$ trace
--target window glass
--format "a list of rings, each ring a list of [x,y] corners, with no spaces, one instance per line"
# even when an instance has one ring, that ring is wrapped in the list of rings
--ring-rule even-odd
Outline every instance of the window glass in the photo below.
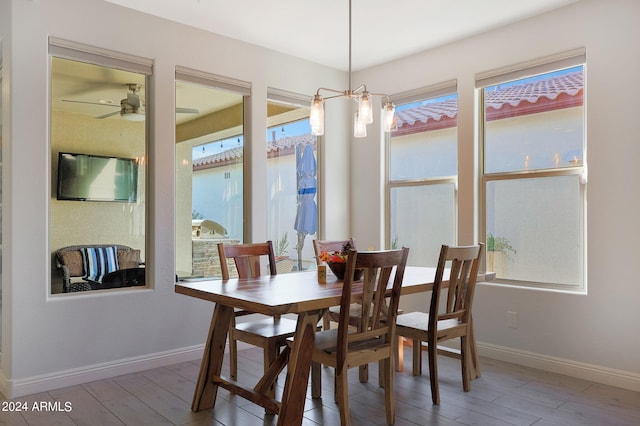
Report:
[[[393,248],[405,246],[411,247],[409,263],[415,265],[436,266],[441,244],[456,244],[456,195],[457,159],[457,94],[429,98],[428,95],[419,100],[398,105],[396,111],[397,129],[391,133],[389,145],[388,235],[389,247]]]
[[[499,85],[484,88],[485,104],[485,173],[510,172],[581,166],[583,159],[583,149],[582,66],[531,78],[518,80]]]
[[[52,258],[51,294],[142,286],[146,284],[145,274],[146,252],[145,238],[146,220],[146,108],[145,100],[148,94],[148,79],[146,74],[121,69],[122,61],[117,68],[60,57],[51,56],[51,94],[50,119],[51,163],[50,243]],[[101,246],[117,247],[114,251],[100,249]]]
[[[483,88],[485,122],[484,143],[485,172],[484,176],[485,222],[487,249],[487,269],[496,272],[497,281],[554,288],[583,289],[585,285],[584,211],[586,191],[584,145],[583,65]]]
[[[215,81],[210,82],[211,86],[184,81],[176,81],[176,272],[179,279],[210,277],[220,277],[221,273],[217,249],[217,243],[242,243],[244,239],[244,156],[243,118],[244,98],[242,94],[214,87]]]
[[[312,241],[316,238],[318,229],[317,188],[317,138],[311,134],[308,116],[308,107],[270,100],[267,136],[267,200],[268,222],[267,231],[268,239],[273,241],[276,257],[278,274],[296,270],[315,269],[314,251]]]
[[[396,111],[398,126],[396,131],[392,132],[390,147],[390,177],[392,181],[452,176],[457,175],[457,95],[436,98],[419,101],[397,106]]]
[[[390,248],[410,247],[409,262],[414,265],[436,266],[442,244],[455,244],[454,236],[455,224],[455,192],[453,183],[393,187],[390,193],[391,216],[393,218],[390,231],[392,238]]]

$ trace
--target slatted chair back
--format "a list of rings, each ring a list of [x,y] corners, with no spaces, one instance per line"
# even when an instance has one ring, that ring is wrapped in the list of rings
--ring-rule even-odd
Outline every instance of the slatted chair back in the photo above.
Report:
[[[314,239],[313,244],[317,265],[323,264],[321,259],[320,261],[320,254],[323,252],[327,252],[332,253],[336,251],[341,251],[346,243],[350,243],[352,248],[355,249],[355,240],[352,238],[344,240],[318,240]]]
[[[482,244],[478,245],[454,247],[443,245],[440,253],[432,295],[430,303],[428,328],[433,334],[437,334],[438,321],[457,319],[460,324],[471,324],[471,315]],[[443,288],[443,276],[447,266],[450,268],[449,283],[447,290],[446,301],[441,307],[441,296]]]
[[[270,275],[276,275],[277,273],[275,258],[272,241],[267,241],[263,243],[237,244],[226,244],[220,243],[217,245],[220,261],[222,279],[226,280],[230,279],[227,259],[233,259],[238,273],[239,278],[254,278],[261,275],[261,257],[266,256],[268,260],[268,266]]]
[[[395,333],[395,323],[403,277],[409,250],[407,247],[399,250],[360,252],[353,250],[349,251],[343,287],[338,325],[337,348],[337,369],[350,366],[345,362],[349,352],[357,351],[360,341],[363,345],[363,349],[370,349],[372,341],[377,340],[382,353],[389,351],[389,356],[393,356],[392,346]],[[358,330],[354,331],[349,326],[353,321],[350,310],[353,300],[353,289],[354,285],[353,276],[356,269],[364,269],[362,285],[362,308],[359,313],[360,317]],[[387,289],[391,283],[390,295],[387,299]]]

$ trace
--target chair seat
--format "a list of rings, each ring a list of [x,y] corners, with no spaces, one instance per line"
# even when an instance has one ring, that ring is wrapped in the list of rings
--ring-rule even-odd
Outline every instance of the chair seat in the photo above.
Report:
[[[244,334],[249,334],[267,339],[280,338],[285,339],[288,337],[292,337],[295,333],[297,321],[286,318],[280,318],[279,320],[275,320],[272,318],[265,318],[265,319],[240,323],[236,324],[234,331],[238,337]]]
[[[396,325],[397,329],[404,328],[415,330],[416,333],[423,333],[426,335],[427,331],[429,314],[421,312],[410,312],[398,316],[396,320]],[[438,320],[438,334],[447,330],[459,328],[461,323],[456,319]],[[409,337],[406,333],[401,335]]]

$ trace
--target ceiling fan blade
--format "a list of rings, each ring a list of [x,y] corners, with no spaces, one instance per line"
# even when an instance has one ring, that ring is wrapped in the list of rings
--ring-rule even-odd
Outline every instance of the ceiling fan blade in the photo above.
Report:
[[[77,103],[94,105],[111,107],[115,107],[120,108],[120,105],[111,104],[94,102],[82,101],[74,100],[62,99],[63,102]]]
[[[176,113],[182,113],[197,114],[199,113],[199,109],[189,108],[176,107]]]
[[[99,116],[95,117],[97,119],[102,119],[117,115],[121,114],[120,113],[120,111],[115,111],[117,112],[114,112]]]

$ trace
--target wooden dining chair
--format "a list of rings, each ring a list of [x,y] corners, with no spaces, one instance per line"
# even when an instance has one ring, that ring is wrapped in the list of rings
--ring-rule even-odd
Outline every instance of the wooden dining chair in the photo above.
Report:
[[[401,287],[409,250],[405,248],[398,250],[363,252],[349,251],[341,299],[339,319],[337,328],[322,331],[316,334],[311,363],[328,365],[335,368],[335,398],[339,406],[341,425],[350,425],[350,413],[348,401],[347,373],[349,368],[378,361],[383,361],[379,372],[383,377],[387,423],[394,424],[395,418],[393,387],[395,336],[395,326]],[[363,302],[360,317],[360,325],[357,329],[351,326],[351,313],[352,300],[355,294],[359,296],[361,292]],[[362,282],[353,282],[353,274],[356,268],[364,269],[364,278]],[[387,295],[389,284],[392,280],[390,295]],[[389,302],[388,307],[384,306],[388,297]]]
[[[320,253],[325,252],[333,252],[342,250],[348,242],[352,248],[356,249],[355,241],[352,237],[346,240],[313,240],[313,245],[318,266],[323,262],[320,259]],[[340,313],[340,305],[329,309],[323,314],[323,329],[330,329],[331,322],[338,322]],[[350,326],[359,327],[362,307],[361,303],[353,303],[350,309]],[[360,382],[364,383],[368,381],[368,365],[362,365],[359,369],[359,378]],[[402,313],[402,309],[398,309],[398,314]]]
[[[232,319],[229,331],[230,375],[233,380],[237,380],[237,340],[263,348],[264,367],[265,371],[277,357],[281,347],[287,345],[286,338],[294,336],[296,328],[296,321],[286,318],[272,317],[240,323],[236,323],[235,318],[253,313],[252,312],[236,309]],[[261,275],[260,268],[261,258],[267,257],[270,276],[277,274],[273,245],[270,240],[264,243],[242,244],[228,244],[218,243],[217,247],[221,265],[222,279],[227,281],[230,277],[228,259],[233,259],[239,278],[253,278]]]
[[[320,253],[325,252],[332,253],[336,251],[341,251],[346,244],[350,244],[353,249],[356,249],[354,238],[350,238],[345,240],[313,240],[313,246],[318,267],[323,262],[320,258]],[[328,309],[323,316],[323,329],[326,330],[330,329],[330,321],[337,322],[339,318],[339,306]],[[356,310],[359,310],[359,304],[352,306],[352,311],[354,315],[358,315]],[[352,325],[357,326],[357,318],[354,317],[354,322]]]
[[[440,404],[438,380],[437,357],[439,350],[439,343],[460,337],[460,350],[458,356],[461,360],[463,389],[467,393],[470,389],[472,362],[476,357],[472,321],[472,309],[479,262],[483,244],[478,245],[453,247],[445,245],[441,247],[428,313],[420,312],[409,312],[398,316],[396,327],[397,335],[412,339],[413,347],[413,375],[420,375],[422,368],[422,350],[426,349],[428,353],[430,383],[433,404]],[[445,272],[446,267],[451,267],[447,287]],[[446,301],[440,296],[446,288]],[[402,343],[398,343],[398,350],[402,351]]]

